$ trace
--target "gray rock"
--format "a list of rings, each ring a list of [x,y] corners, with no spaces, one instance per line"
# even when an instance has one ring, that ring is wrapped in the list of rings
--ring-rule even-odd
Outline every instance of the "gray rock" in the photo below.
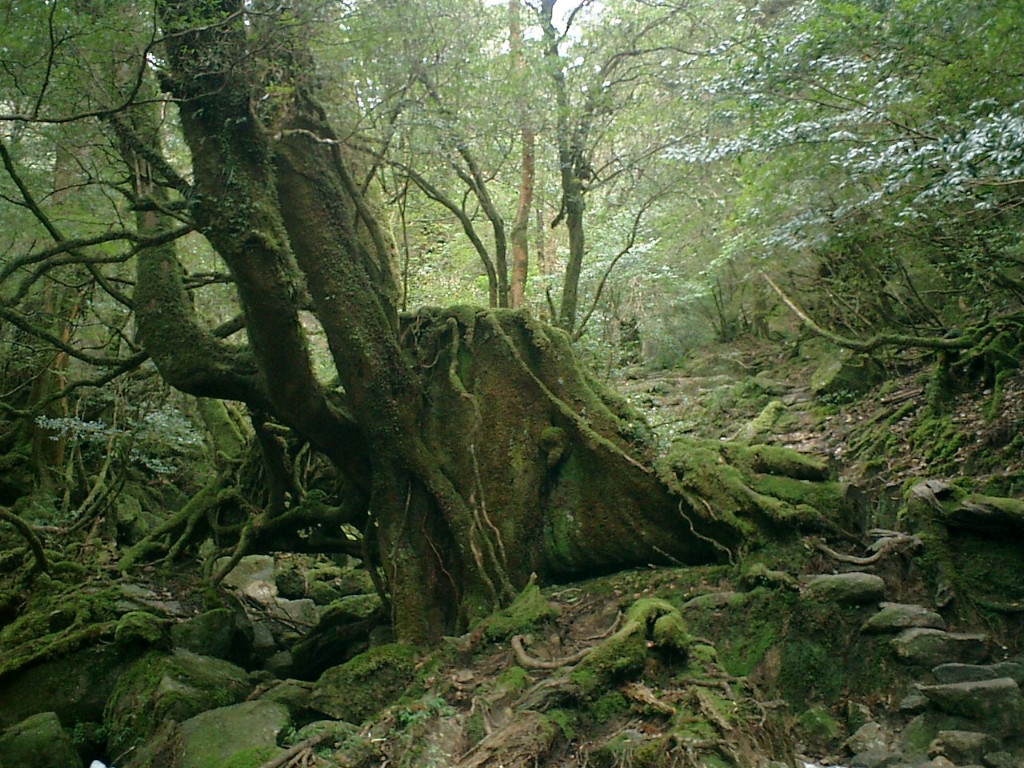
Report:
[[[850,572],[852,573],[816,575],[806,578],[803,583],[804,588],[803,595],[809,598],[836,602],[842,604],[858,605],[876,603],[884,598],[885,582],[878,576],[862,572]]]
[[[259,755],[252,764],[258,765],[284,752],[277,745],[277,735],[291,723],[287,708],[276,702],[257,700],[206,711],[182,723],[181,732],[183,739],[182,758],[179,768],[205,768],[218,765],[241,752],[251,752],[254,756]]]
[[[849,768],[888,768],[900,764],[903,760],[903,756],[898,752],[891,752],[886,749],[874,749],[866,752],[856,754],[849,760]]]
[[[942,629],[946,628],[945,620],[938,613],[920,605],[883,602],[878,612],[870,617],[862,626],[861,631],[867,633],[896,633],[909,628],[925,628]]]
[[[289,679],[276,682],[261,696],[259,700],[279,703],[286,707],[293,717],[303,712],[308,708],[311,694],[312,684],[307,682]]]
[[[274,597],[278,594],[275,579],[275,569],[274,558],[269,555],[250,555],[242,558],[236,566],[226,575],[222,581],[223,586],[237,590],[246,596],[261,602],[268,602],[268,597]],[[214,567],[220,567],[222,560],[218,560]]]
[[[996,678],[998,679],[933,685],[919,685],[918,689],[932,704],[943,712],[968,718],[983,724],[990,731],[999,735],[1006,735],[1024,723],[1024,702],[1019,685],[1011,678]]]
[[[1012,661],[1006,661],[985,665],[954,663],[940,664],[932,670],[937,683],[952,683],[994,679],[1004,677],[1013,678],[1019,685],[1024,683],[1024,664]]]
[[[203,613],[171,627],[171,639],[175,646],[201,655],[224,659],[236,664],[243,665],[248,663],[252,653],[253,631],[251,626],[241,613],[227,608],[220,608]]]
[[[941,731],[977,729],[978,724],[968,719],[935,710],[928,710],[916,716],[905,725],[899,735],[899,749],[904,755],[907,762],[915,765],[927,760],[929,747]]]
[[[117,604],[118,609],[126,612],[134,610],[145,610],[170,617],[182,617],[187,615],[187,611],[183,607],[180,602],[163,594],[158,594],[146,586],[135,584],[123,584],[121,588],[121,598]]]
[[[846,704],[846,724],[848,731],[853,732],[872,720],[870,708],[866,705],[860,702],[856,702],[852,700],[848,700]]]
[[[815,395],[843,393],[865,393],[874,384],[884,379],[884,373],[877,362],[867,355],[855,353],[849,350],[841,349],[831,356],[826,358],[811,375],[810,386]]]
[[[909,694],[900,701],[898,705],[899,711],[906,714],[917,714],[925,710],[928,704],[928,699],[921,693],[916,691]]]
[[[82,763],[69,736],[64,730],[56,713],[52,711],[37,713],[8,729],[0,736],[0,768],[80,768]]]
[[[929,755],[934,757],[940,755],[948,758],[958,764],[979,763],[983,755],[994,746],[994,739],[986,733],[974,731],[948,730],[941,731],[929,747]]]
[[[898,658],[908,663],[931,667],[953,660],[971,663],[980,663],[986,661],[989,655],[988,636],[980,633],[950,633],[939,629],[921,628],[911,628],[903,631],[892,640],[893,647]]]
[[[886,751],[888,739],[881,725],[874,721],[866,723],[856,730],[846,741],[844,745],[851,754],[881,751]]]

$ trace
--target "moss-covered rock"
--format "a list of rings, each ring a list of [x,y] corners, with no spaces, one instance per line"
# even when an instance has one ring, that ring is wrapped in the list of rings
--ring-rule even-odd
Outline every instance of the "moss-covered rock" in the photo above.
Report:
[[[957,661],[969,663],[980,663],[988,660],[990,653],[988,636],[980,633],[952,633],[937,629],[921,628],[912,628],[903,631],[892,639],[892,646],[898,658],[909,664],[932,667],[944,662]]]
[[[176,768],[257,768],[284,751],[277,746],[278,735],[291,723],[285,706],[272,702],[257,700],[209,710],[193,717],[180,724],[183,743],[183,758]]]
[[[3,732],[0,736],[0,768],[80,768],[82,762],[74,747],[71,739],[62,726],[57,714],[53,712],[41,712],[30,717]]]
[[[825,359],[813,373],[810,382],[812,391],[816,394],[838,396],[860,394],[865,392],[884,379],[884,372],[877,362],[867,355],[858,354],[846,349],[841,349]]]
[[[122,646],[140,645],[144,647],[152,647],[167,650],[170,646],[170,640],[167,621],[145,611],[130,611],[119,618],[115,631],[115,641]]]
[[[92,646],[30,667],[8,676],[0,684],[4,693],[0,697],[0,728],[7,728],[33,714],[48,711],[55,711],[62,721],[67,723],[98,722],[102,720],[105,705],[122,673],[138,658],[137,652],[109,643]]]
[[[239,612],[226,608],[217,608],[173,625],[170,631],[173,646],[201,655],[223,659],[243,666],[248,663],[252,654],[253,630],[250,624]]]
[[[236,703],[244,699],[251,689],[247,673],[241,668],[222,660],[201,656],[177,649],[172,655],[152,651],[132,665],[120,678],[104,712],[104,723],[107,729],[109,750],[114,754],[121,754],[152,735],[164,720],[183,721],[203,711]]]
[[[420,654],[415,647],[403,644],[391,644],[372,648],[343,664],[326,670],[315,683],[309,705],[314,709],[337,719],[359,724],[399,698],[413,681]]]
[[[879,576],[862,572],[851,572],[838,574],[824,574],[812,576],[804,580],[804,597],[850,605],[877,604],[884,598],[885,581]]]
[[[828,709],[822,706],[814,706],[804,711],[797,719],[798,728],[805,738],[817,744],[826,744],[837,737],[842,729],[839,724]]]

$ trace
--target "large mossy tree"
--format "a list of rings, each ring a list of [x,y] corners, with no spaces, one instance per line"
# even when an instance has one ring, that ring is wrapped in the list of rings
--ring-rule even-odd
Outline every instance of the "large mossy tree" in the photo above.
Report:
[[[511,599],[535,573],[543,580],[597,573],[652,562],[697,563],[732,557],[751,530],[743,516],[784,526],[817,518],[817,511],[801,503],[802,485],[825,479],[822,466],[762,452],[742,457],[690,446],[656,467],[654,445],[641,419],[579,366],[567,336],[521,312],[455,307],[399,316],[391,237],[366,170],[321,106],[304,24],[289,11],[239,0],[158,0],[155,42],[136,51],[128,42],[112,41],[106,106],[81,114],[80,120],[100,120],[129,173],[137,255],[132,309],[139,342],[167,382],[187,394],[245,403],[259,436],[273,422],[324,454],[344,479],[344,499],[328,522],[361,530],[363,553],[388,600],[398,639],[424,643],[464,627]],[[183,225],[200,233],[226,265],[244,317],[245,341],[229,341],[237,327],[232,322],[208,331],[192,305],[176,239]],[[285,473],[278,472],[269,515],[255,516],[248,537],[296,516]],[[165,159],[157,106],[174,103],[188,161]],[[326,339],[336,380],[319,377],[306,330],[314,324]],[[736,468],[746,460],[748,473],[791,475],[784,491],[759,489]],[[275,441],[258,439],[274,485]]]
[[[159,10],[166,37],[165,87],[178,100],[183,131],[191,152],[195,187],[189,213],[231,270],[244,314],[257,391],[264,394],[275,417],[325,453],[349,481],[353,523],[362,528],[383,571],[399,638],[424,642],[471,621],[511,598],[534,572],[542,577],[592,572],[668,558],[691,562],[715,559],[735,535],[728,526],[691,513],[656,477],[643,424],[581,369],[564,335],[522,314],[461,308],[422,312],[401,321],[396,311],[391,247],[372,197],[363,191],[355,165],[314,97],[310,63],[298,37],[281,24],[268,30],[234,3],[186,2],[161,2]],[[323,327],[340,385],[330,390],[315,378],[299,312],[308,307]],[[168,369],[196,349],[174,325],[151,329],[146,344]],[[175,385],[215,395],[219,376],[199,364]],[[154,272],[158,280],[176,273],[172,264]],[[239,376],[237,367],[222,371],[225,384]],[[136,308],[141,315],[160,302]]]

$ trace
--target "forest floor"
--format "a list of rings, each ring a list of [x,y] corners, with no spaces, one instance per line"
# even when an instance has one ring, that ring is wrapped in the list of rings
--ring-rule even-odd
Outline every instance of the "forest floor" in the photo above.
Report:
[[[1024,487],[1024,369],[1002,379],[998,394],[978,381],[966,381],[936,414],[929,406],[926,392],[929,369],[921,367],[890,371],[882,383],[860,394],[814,395],[809,385],[819,358],[814,354],[806,356],[752,342],[708,347],[676,369],[646,373],[628,373],[616,385],[648,418],[666,441],[680,434],[731,440],[768,405],[777,400],[785,406],[770,429],[760,436],[760,441],[832,458],[841,477],[879,498],[897,503],[908,482],[927,477],[968,480],[980,487],[995,487],[1010,496]]]
[[[751,553],[743,562],[684,568],[649,567],[524,592],[521,601],[405,668],[400,655],[389,662],[386,643],[370,673],[349,679],[342,698],[381,697],[379,713],[360,727],[342,727],[330,747],[315,741],[316,728],[333,728],[309,699],[327,696],[320,682],[279,683],[266,674],[257,689],[269,697],[277,685],[302,690],[284,746],[293,748],[286,765],[357,768],[437,766],[447,768],[627,768],[729,768],[803,768],[815,765],[852,765],[853,736],[866,721],[877,725],[892,750],[909,724],[899,701],[913,691],[920,672],[897,663],[888,638],[860,633],[878,604],[826,604],[805,598],[810,577],[860,570],[834,558],[870,553],[869,535],[831,541],[832,555],[812,544],[813,537],[796,537]],[[665,443],[678,436],[762,442],[830,458],[840,479],[863,489],[871,508],[871,525],[896,529],[909,486],[924,479],[939,479],[997,495],[1019,496],[1024,483],[1024,372],[1003,378],[998,392],[966,386],[939,410],[927,407],[927,370],[890,371],[884,383],[861,394],[814,395],[810,386],[816,358],[752,343],[703,350],[675,371],[628,372],[614,385],[644,412]],[[209,594],[196,569],[144,569],[126,579],[156,600],[150,609],[173,624],[198,614]],[[926,605],[933,591],[915,555],[898,552],[865,569],[885,582],[885,600]],[[1018,623],[983,626],[1004,659],[1022,653]],[[100,582],[126,582],[110,566],[93,573],[88,589],[107,589]],[[393,664],[402,681],[397,694],[378,690]],[[685,653],[664,626],[685,625]],[[975,630],[951,617],[950,630]],[[261,757],[244,768],[272,764]]]

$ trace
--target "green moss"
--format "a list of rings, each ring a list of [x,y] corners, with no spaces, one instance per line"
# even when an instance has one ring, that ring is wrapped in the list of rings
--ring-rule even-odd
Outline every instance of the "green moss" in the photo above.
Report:
[[[579,687],[584,698],[591,699],[599,696],[616,682],[638,674],[643,669],[649,649],[665,651],[684,659],[692,639],[678,610],[668,602],[657,598],[645,598],[635,602],[626,613],[622,628],[594,649],[570,674],[570,679]]]
[[[386,706],[396,701],[414,680],[420,655],[415,647],[403,644],[391,644],[374,647],[343,664],[326,670],[314,686],[309,706],[337,719],[359,724]]]
[[[574,710],[559,709],[555,708],[546,712],[546,716],[549,722],[555,725],[561,732],[566,741],[570,741],[575,738],[578,721],[578,715]]]
[[[251,689],[245,671],[227,662],[182,651],[170,655],[154,650],[146,654],[121,675],[104,711],[104,723],[109,735],[109,744],[116,753],[129,749],[153,734],[163,721],[174,720],[181,722],[203,711],[234,704],[244,699]]]
[[[785,632],[784,622],[795,601],[795,595],[787,591],[771,591],[760,588],[753,592],[745,612],[737,616],[729,625],[730,631],[718,644],[718,655],[723,666],[729,674],[737,676],[748,676],[764,658],[768,650],[779,645]]]
[[[618,691],[611,691],[604,694],[589,704],[586,711],[599,723],[605,723],[624,715],[630,711],[629,701]]]
[[[220,763],[218,768],[258,768],[268,761],[282,753],[280,748],[273,746],[260,746],[244,750],[233,755]]]
[[[512,665],[499,676],[495,682],[495,690],[507,693],[518,693],[523,691],[531,684],[532,680],[528,672],[518,665]]]
[[[836,738],[840,732],[840,725],[825,707],[815,706],[804,711],[797,719],[798,727],[805,737],[817,743],[823,743]]]
[[[632,758],[632,764],[638,768],[667,768],[673,764],[673,760],[670,751],[671,744],[669,738],[660,738],[641,744],[634,752]],[[709,766],[705,761],[704,766]]]
[[[152,614],[145,611],[130,611],[122,616],[118,622],[115,631],[115,641],[122,645],[128,645],[136,643],[153,646],[163,646],[169,644],[165,622]]]
[[[508,638],[515,634],[521,634],[559,615],[558,607],[544,598],[538,585],[531,582],[508,607],[489,616],[482,623],[484,637],[490,642],[499,642]]]

